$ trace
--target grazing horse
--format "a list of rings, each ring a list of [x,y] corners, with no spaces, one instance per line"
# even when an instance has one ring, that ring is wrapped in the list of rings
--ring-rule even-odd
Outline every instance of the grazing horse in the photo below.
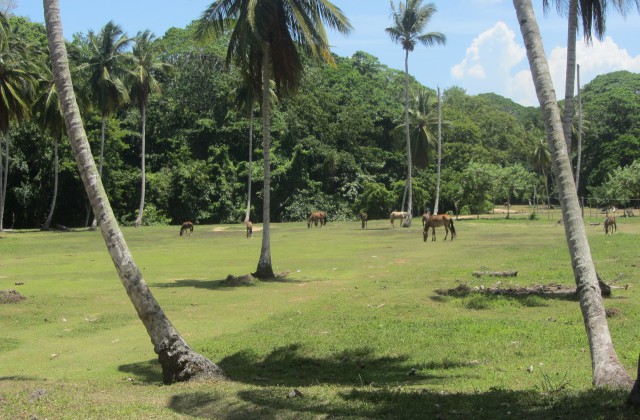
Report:
[[[451,232],[451,241],[457,236],[454,226],[452,217],[448,214],[432,215],[428,212],[423,215],[423,223],[424,227],[423,234],[423,239],[425,243],[428,238],[428,231],[430,227],[432,231],[432,241],[436,241],[435,230],[436,227],[444,226],[446,232],[444,240],[446,240],[450,230]]]
[[[406,219],[410,216],[408,212],[394,211],[390,213],[390,222],[392,225],[392,227],[395,227],[394,221],[398,219],[401,220]]]
[[[183,233],[187,232],[189,236],[193,233],[193,231],[194,227],[192,222],[188,221],[185,221],[181,226],[180,232],[180,236],[184,235],[183,234]]]
[[[310,228],[312,223],[314,223],[316,227],[317,225],[318,227],[318,222],[320,223],[320,227],[326,225],[327,220],[327,216],[326,212],[322,211],[317,211],[311,213],[307,220],[308,228]]]
[[[618,229],[617,228],[617,227],[614,215],[608,215],[605,220],[604,222],[604,226],[605,234],[609,234],[609,229],[611,234]]]
[[[250,220],[246,220],[244,224],[245,224],[246,228],[246,237],[248,238],[252,237],[252,230],[253,226],[251,221]]]
[[[359,214],[360,220],[361,218],[362,229],[365,229],[367,225],[368,219],[368,214],[364,212],[362,212]]]

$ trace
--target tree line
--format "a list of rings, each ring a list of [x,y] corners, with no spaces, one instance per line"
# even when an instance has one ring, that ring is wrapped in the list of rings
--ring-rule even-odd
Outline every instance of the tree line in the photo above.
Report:
[[[200,223],[229,223],[243,221],[247,195],[250,116],[259,115],[259,106],[248,108],[242,104],[242,74],[238,67],[225,65],[225,36],[204,45],[195,41],[196,23],[183,29],[173,28],[157,39],[145,31],[130,39],[111,21],[97,33],[76,34],[69,43],[74,79],[94,157],[102,166],[104,184],[121,224],[179,223],[188,219]],[[307,62],[296,94],[280,100],[273,90],[271,215],[273,221],[301,221],[311,210],[323,208],[333,220],[351,220],[362,209],[375,218],[387,217],[389,211],[401,208],[406,178],[406,147],[403,143],[404,73],[381,64],[375,56],[359,51],[350,57],[333,56],[337,65],[316,67]],[[66,140],[51,88],[43,26],[19,17],[10,17],[5,27],[4,66],[13,70],[4,74],[2,84],[22,83],[23,91],[6,89],[4,95],[15,92],[16,97],[5,99],[12,107],[3,111],[3,225],[18,228],[48,227],[51,222],[67,226],[87,226],[93,221]],[[556,193],[539,109],[518,105],[495,94],[467,95],[463,88],[451,87],[442,94],[442,188],[440,209],[462,213],[481,213],[497,202],[548,202]],[[584,138],[582,195],[639,197],[638,191],[614,185],[608,178],[619,167],[627,166],[638,158],[638,74],[618,72],[596,78],[584,87]],[[437,99],[435,91],[410,78],[409,118],[415,214],[432,207],[435,198]],[[262,219],[262,145],[256,140],[250,218],[256,222]],[[108,70],[115,89],[104,89],[99,77],[100,61],[113,59],[114,66]],[[514,188],[503,188],[510,173],[526,173]],[[262,136],[262,126],[252,125],[255,138]],[[137,84],[134,74],[146,74]]]

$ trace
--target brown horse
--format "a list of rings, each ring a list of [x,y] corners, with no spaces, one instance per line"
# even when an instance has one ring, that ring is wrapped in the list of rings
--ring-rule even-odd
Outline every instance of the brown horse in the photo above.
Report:
[[[317,227],[319,222],[321,227],[325,225],[326,225],[327,220],[327,216],[326,212],[322,211],[317,211],[311,213],[307,220],[308,228],[310,228],[312,223],[316,225]]]
[[[192,222],[190,221],[185,221],[181,226],[180,232],[180,236],[182,236],[186,231],[189,236],[193,233],[193,231],[194,227]]]
[[[614,215],[608,215],[605,220],[604,222],[604,226],[605,234],[607,234],[612,233],[617,230],[617,227]]]
[[[368,214],[364,212],[361,212],[359,215],[361,220],[362,228],[363,229],[365,229],[367,225],[368,219]]]
[[[397,220],[403,220],[408,218],[409,217],[409,213],[408,212],[394,211],[390,213],[390,222],[392,225],[392,227],[395,227],[394,221]]]
[[[431,215],[430,212],[426,212],[423,216],[423,223],[424,227],[423,234],[423,239],[425,243],[428,238],[428,231],[430,227],[432,231],[432,241],[436,241],[435,230],[436,227],[444,226],[446,232],[444,240],[446,240],[450,230],[451,232],[451,241],[457,236],[454,226],[452,217],[446,213],[438,215]]]
[[[251,221],[247,220],[245,221],[246,231],[246,237],[248,238],[252,237],[252,232],[253,226]]]

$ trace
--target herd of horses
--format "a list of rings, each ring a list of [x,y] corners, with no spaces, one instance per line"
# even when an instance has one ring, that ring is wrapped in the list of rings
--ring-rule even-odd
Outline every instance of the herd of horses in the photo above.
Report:
[[[454,225],[453,219],[449,214],[445,213],[437,215],[431,214],[429,210],[422,215],[423,235],[423,241],[426,242],[429,236],[429,228],[431,231],[432,241],[436,241],[435,227],[445,227],[445,241],[449,235],[452,241],[457,235]],[[312,224],[322,227],[326,225],[327,221],[327,213],[323,211],[316,211],[311,213],[307,219],[307,225],[309,229]],[[605,234],[612,234],[617,231],[616,219],[614,215],[607,215],[604,222],[604,228]],[[390,223],[395,229],[395,220],[403,220],[408,219],[409,215],[407,212],[397,211],[390,212]],[[191,221],[186,221],[181,225],[180,232],[180,237],[185,233],[190,236],[193,232],[194,226]],[[246,238],[252,237],[253,225],[251,221],[247,220],[244,222],[246,229]],[[367,228],[368,218],[368,214],[360,211],[359,215],[361,222],[362,229]]]

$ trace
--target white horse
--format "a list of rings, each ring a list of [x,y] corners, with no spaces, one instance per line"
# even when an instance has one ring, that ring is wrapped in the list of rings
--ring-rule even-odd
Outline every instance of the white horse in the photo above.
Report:
[[[408,212],[394,211],[390,213],[390,222],[392,225],[392,227],[395,227],[394,221],[397,219],[400,220],[408,219],[409,215],[409,213]]]

